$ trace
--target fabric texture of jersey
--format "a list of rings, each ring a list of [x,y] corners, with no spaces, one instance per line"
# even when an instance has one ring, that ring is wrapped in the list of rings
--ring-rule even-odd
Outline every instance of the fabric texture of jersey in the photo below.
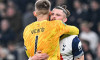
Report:
[[[64,60],[74,60],[74,58],[80,58],[80,56],[82,56],[84,54],[82,49],[82,45],[81,42],[77,36],[78,35],[72,35],[70,36],[65,38],[60,41],[60,47],[61,59]]]
[[[26,27],[23,34],[24,42],[24,44],[27,50],[26,51],[26,52],[29,58],[29,56],[34,56],[35,49],[37,51],[42,51],[42,53],[47,53],[49,56],[48,60],[60,60],[58,59],[60,56],[59,42],[59,37],[63,34],[79,34],[79,31],[76,27],[65,25],[61,22],[63,21],[58,20],[52,21],[43,20],[45,21],[38,21],[31,24]],[[72,33],[70,28],[72,28],[73,27],[74,32],[73,30]],[[59,51],[57,51],[58,49]],[[59,56],[58,54],[59,52]]]

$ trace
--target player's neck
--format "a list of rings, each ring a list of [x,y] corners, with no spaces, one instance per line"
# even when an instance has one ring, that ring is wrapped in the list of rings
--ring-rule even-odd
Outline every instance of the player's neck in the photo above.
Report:
[[[38,16],[37,17],[37,21],[49,20],[48,16],[49,17],[48,15],[40,15]]]

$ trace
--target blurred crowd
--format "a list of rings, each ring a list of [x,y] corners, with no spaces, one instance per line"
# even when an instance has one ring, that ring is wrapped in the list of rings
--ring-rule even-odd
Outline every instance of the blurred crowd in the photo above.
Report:
[[[23,31],[26,25],[27,25],[35,21],[36,21],[36,19],[33,15],[34,7],[34,3],[37,1],[35,0],[0,0],[0,60],[27,60],[27,55],[26,57],[23,41]],[[83,48],[85,57],[85,60],[100,60],[100,16],[99,18],[100,14],[100,0],[50,0],[52,4],[51,9],[52,10],[55,6],[62,5],[67,5],[68,10],[71,12],[71,16],[69,17],[67,22],[65,23],[69,25],[74,25],[78,27],[80,30],[80,32],[79,37],[83,44]]]

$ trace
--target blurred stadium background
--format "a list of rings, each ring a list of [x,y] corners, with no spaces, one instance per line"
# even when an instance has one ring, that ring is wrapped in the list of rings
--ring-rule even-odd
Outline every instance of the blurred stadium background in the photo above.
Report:
[[[0,0],[0,60],[27,60],[27,56],[26,56],[24,47],[22,34],[25,27],[27,25],[35,21],[36,21],[36,19],[33,15],[32,13],[34,10],[34,2],[35,4],[36,0]],[[85,57],[85,60],[100,60],[100,0],[50,0],[52,4],[52,7],[51,11],[55,6],[61,5],[65,5],[63,4],[67,5],[67,7],[71,13],[71,16],[69,17],[67,22],[66,23],[70,25],[74,25],[78,27],[80,30],[80,32],[79,37],[83,44],[84,53]]]

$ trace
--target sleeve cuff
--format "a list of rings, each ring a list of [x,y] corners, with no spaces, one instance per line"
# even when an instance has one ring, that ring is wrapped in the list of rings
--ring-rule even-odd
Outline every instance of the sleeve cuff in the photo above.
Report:
[[[75,59],[78,58],[80,58],[83,54],[84,56],[84,52],[82,50],[82,53],[74,57]]]

